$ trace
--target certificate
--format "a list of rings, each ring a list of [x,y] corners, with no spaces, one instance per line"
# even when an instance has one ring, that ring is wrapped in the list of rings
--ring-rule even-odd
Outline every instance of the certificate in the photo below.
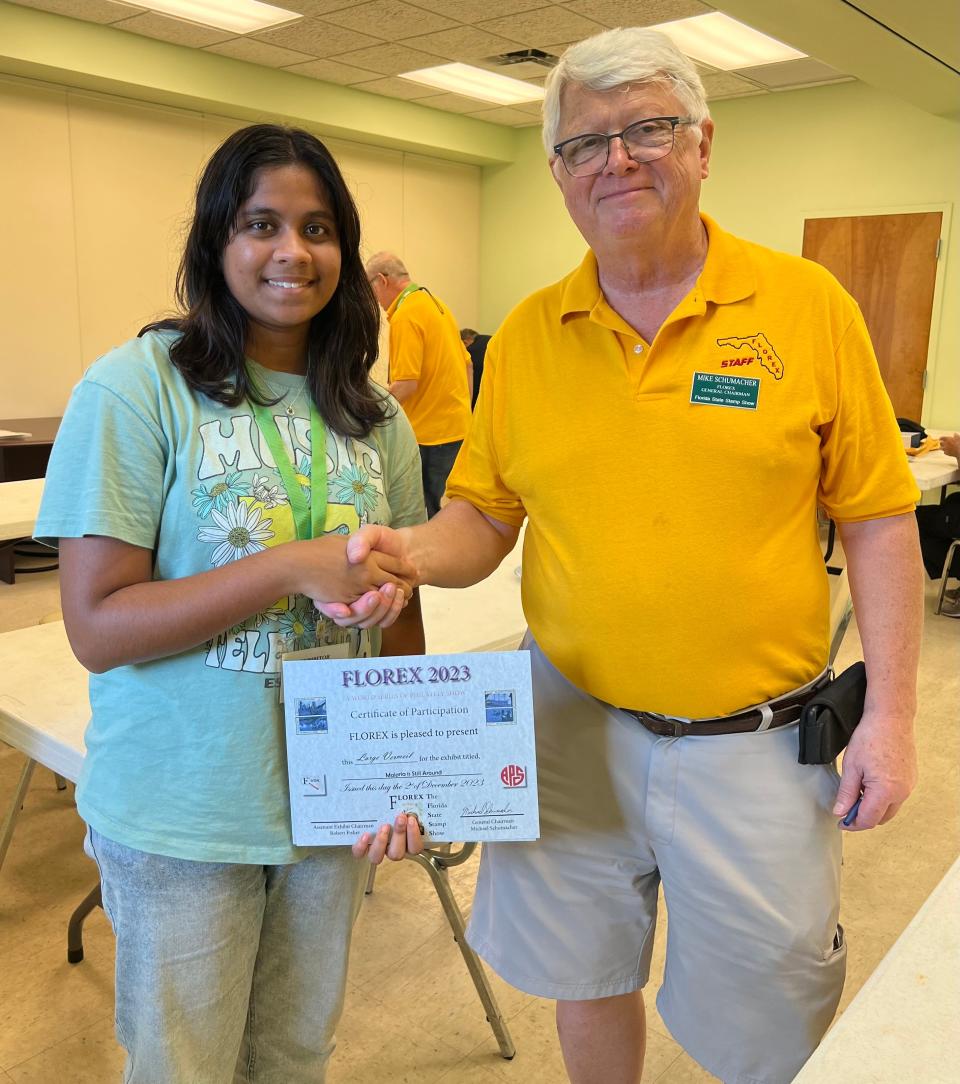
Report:
[[[431,841],[513,841],[539,838],[539,826],[530,665],[528,652],[493,652],[449,655],[283,661],[284,703],[293,839],[297,845],[347,845],[406,811],[417,815]]]

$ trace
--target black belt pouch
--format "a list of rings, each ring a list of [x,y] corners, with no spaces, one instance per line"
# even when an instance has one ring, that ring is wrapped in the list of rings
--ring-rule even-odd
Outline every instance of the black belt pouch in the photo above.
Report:
[[[832,762],[845,747],[862,716],[867,683],[865,665],[861,660],[847,669],[816,694],[802,709],[799,727],[799,764],[824,764]]]

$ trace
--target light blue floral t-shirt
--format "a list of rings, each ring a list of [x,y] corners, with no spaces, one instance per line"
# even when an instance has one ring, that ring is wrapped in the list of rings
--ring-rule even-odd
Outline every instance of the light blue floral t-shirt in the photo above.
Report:
[[[307,852],[292,845],[282,712],[278,700],[278,653],[351,636],[319,617],[308,598],[290,596],[194,649],[157,661],[120,667],[90,678],[92,717],[85,736],[87,753],[76,796],[80,815],[103,835],[135,849],[192,860],[278,864],[297,860]],[[168,358],[174,334],[151,332],[114,350],[94,364],[74,390],[51,455],[36,532],[38,537],[108,536],[154,551],[154,579],[185,578],[296,538],[288,497],[247,402],[230,408],[191,391]],[[349,533],[366,522],[408,526],[425,520],[418,448],[404,413],[392,400],[393,418],[363,439],[351,439],[327,430],[324,468],[328,482],[326,532]],[[271,409],[283,444],[309,502],[312,471],[308,392],[297,396],[302,377],[265,370],[251,363],[255,378],[295,407],[290,418],[279,404]]]

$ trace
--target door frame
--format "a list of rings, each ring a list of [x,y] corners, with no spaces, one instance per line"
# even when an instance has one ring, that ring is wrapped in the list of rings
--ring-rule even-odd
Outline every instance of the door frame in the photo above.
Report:
[[[802,252],[804,222],[811,217],[817,219],[941,212],[940,253],[936,267],[928,350],[925,367],[926,379],[924,389],[921,424],[928,424],[936,381],[937,360],[939,355],[940,332],[943,320],[944,283],[949,252],[949,238],[951,234],[953,203],[921,203],[917,204],[873,205],[847,205],[824,208],[802,208],[800,212],[798,252]]]

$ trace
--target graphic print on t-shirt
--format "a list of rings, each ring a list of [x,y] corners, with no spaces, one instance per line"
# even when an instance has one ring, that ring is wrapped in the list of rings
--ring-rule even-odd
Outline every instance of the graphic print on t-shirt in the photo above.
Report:
[[[279,544],[297,539],[290,503],[270,453],[250,415],[236,415],[227,420],[206,422],[198,428],[203,450],[196,487],[191,490],[192,504],[199,523],[197,540],[210,546],[210,567],[219,567]],[[320,616],[309,599],[290,595],[206,643],[205,666],[248,673],[277,674],[280,653],[353,638],[350,634]],[[381,521],[376,515],[378,505],[386,501],[380,454],[374,439],[359,440],[328,431],[326,450],[327,502],[325,533],[349,534],[367,523]],[[284,413],[275,418],[284,448],[294,467],[295,480],[309,501],[313,466],[309,419],[289,418]]]
[[[767,337],[762,331],[745,336],[734,336],[717,339],[717,345],[721,347],[731,347],[737,352],[736,356],[723,358],[720,363],[722,369],[746,367],[752,366],[756,362],[778,381],[783,377],[784,369],[782,361]]]

